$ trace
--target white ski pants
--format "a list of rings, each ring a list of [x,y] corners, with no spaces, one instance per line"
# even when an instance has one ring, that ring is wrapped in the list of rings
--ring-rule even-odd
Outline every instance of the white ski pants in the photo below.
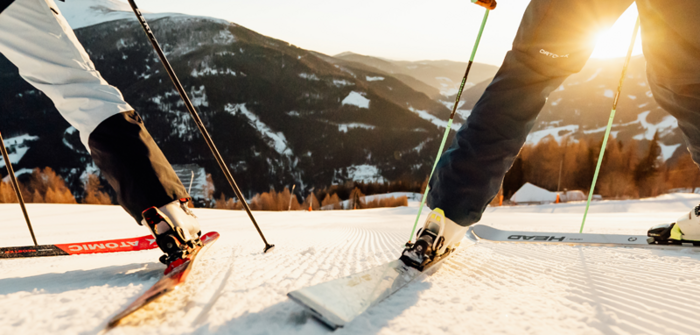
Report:
[[[53,0],[16,0],[0,14],[0,52],[18,67],[20,75],[30,84],[44,93],[52,100],[56,108],[69,123],[79,131],[82,142],[89,151],[88,140],[89,136],[101,122],[116,114],[133,110],[131,106],[125,102],[120,91],[106,82],[95,68],[93,63],[65,19],[59,12]]]

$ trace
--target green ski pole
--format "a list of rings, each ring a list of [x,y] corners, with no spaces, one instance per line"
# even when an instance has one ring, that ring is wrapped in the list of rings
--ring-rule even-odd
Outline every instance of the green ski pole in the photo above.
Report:
[[[582,222],[579,233],[582,233],[591,201],[593,196],[595,187],[604,156],[605,151],[611,130],[617,106],[621,92],[622,85],[625,77],[640,25],[639,17],[636,22],[631,42],[628,49],[620,80],[614,100],[603,141],[596,167],[586,206]]]
[[[468,64],[465,74],[461,82],[454,105],[441,142],[438,153],[431,171],[428,181],[431,179],[437,165],[440,157],[442,154],[453,123],[453,120],[457,110],[466,81],[474,60],[488,17],[489,13],[492,8],[486,7],[487,8],[484,14],[480,29],[475,42]],[[427,185],[421,201],[421,203],[407,244],[411,244],[424,206],[431,186]],[[483,6],[483,0],[473,0],[471,1]],[[492,1],[488,4],[492,4],[495,9],[495,1]]]

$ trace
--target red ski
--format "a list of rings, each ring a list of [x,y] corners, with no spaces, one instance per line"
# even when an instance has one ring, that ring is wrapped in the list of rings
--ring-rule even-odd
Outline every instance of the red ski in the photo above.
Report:
[[[0,258],[15,258],[34,257],[55,256],[84,254],[121,252],[147,250],[154,249],[158,247],[153,237],[149,235],[140,237],[79,243],[41,245],[37,246],[11,247],[0,247]]]
[[[192,252],[187,258],[175,261],[168,266],[165,270],[162,278],[121,312],[112,318],[107,325],[107,329],[116,327],[120,322],[124,318],[164,295],[172,291],[185,282],[191,270],[197,263],[199,259],[198,257],[204,254],[207,250],[220,236],[218,232],[209,232],[201,237],[203,246]]]

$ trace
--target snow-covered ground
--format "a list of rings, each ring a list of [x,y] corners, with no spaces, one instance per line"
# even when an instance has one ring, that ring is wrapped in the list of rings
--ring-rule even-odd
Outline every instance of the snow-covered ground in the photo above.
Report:
[[[360,108],[368,109],[369,108],[370,100],[366,98],[365,97],[363,93],[355,92],[357,91],[352,91],[343,99],[342,104],[343,105],[352,105],[356,106]]]
[[[367,164],[362,164],[360,165],[354,165],[347,167],[348,179],[358,182],[383,182],[384,180],[376,166]]]
[[[335,334],[692,334],[700,330],[700,249],[671,250],[535,245],[481,242],[463,248],[439,266]],[[261,253],[263,245],[243,211],[195,210],[206,230],[217,230],[223,234],[186,286],[148,309],[150,313],[139,313],[109,334],[330,334],[326,328],[304,314],[301,308],[286,297],[288,291],[361,271],[396,258],[408,236],[417,209],[416,205],[402,208],[342,211],[255,212],[256,217],[269,241],[277,245],[276,251],[266,255]],[[157,262],[158,250],[131,253],[0,260],[0,334],[98,334],[108,319],[156,281],[164,266]],[[126,237],[146,234],[117,206],[28,204],[39,243],[55,243]],[[591,232],[643,234],[652,224],[672,221],[700,201],[700,195],[675,194],[647,200],[594,202],[584,231]],[[570,232],[578,231],[584,203],[489,208],[480,223],[506,229]],[[2,204],[0,246],[31,244],[18,205]]]
[[[233,115],[240,113],[244,115],[249,121],[250,125],[254,127],[267,141],[270,146],[281,155],[294,156],[287,142],[286,138],[282,132],[275,132],[266,124],[261,121],[257,115],[247,109],[245,103],[239,104],[232,104],[228,103],[223,109]]]
[[[405,196],[407,200],[409,206],[419,206],[422,198],[422,194],[413,192],[393,192],[389,193],[363,196],[363,200],[366,202],[382,199],[393,197],[394,198],[399,198]],[[350,200],[344,200],[339,203],[344,208],[350,209]],[[332,210],[334,205],[328,205],[321,208],[323,210]]]
[[[441,120],[441,119],[427,112],[428,111],[414,109],[413,107],[409,107],[408,109],[412,112],[416,113],[418,116],[425,120],[429,121],[435,125],[442,128],[446,128],[448,124],[448,121]],[[458,125],[455,129],[459,129]]]

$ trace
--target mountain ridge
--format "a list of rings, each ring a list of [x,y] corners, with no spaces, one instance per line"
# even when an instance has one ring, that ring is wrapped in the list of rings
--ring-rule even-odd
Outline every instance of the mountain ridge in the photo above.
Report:
[[[434,122],[449,113],[443,105],[413,90],[398,79],[365,69],[330,63],[288,43],[261,35],[241,26],[207,18],[178,15],[149,20],[150,25],[222,154],[248,197],[255,193],[297,184],[299,191],[352,180],[423,180],[432,162],[418,153],[424,150],[435,151],[441,129]],[[171,162],[178,165],[195,163],[211,173],[216,188],[230,196],[223,178],[153,52],[136,20],[123,19],[109,21],[77,29],[76,34],[104,78],[121,90],[127,100],[142,116],[149,130]],[[0,118],[9,132],[39,137],[27,143],[30,147],[17,165],[17,169],[51,166],[67,180],[74,192],[78,192],[87,170],[94,171],[94,164],[71,127],[62,119],[48,99],[21,79],[12,64],[0,58],[0,76],[4,77]],[[36,117],[37,113],[48,116],[49,124],[27,122],[26,116]],[[29,112],[17,112],[15,106],[26,106]]]
[[[249,198],[255,193],[297,185],[299,195],[313,188],[349,181],[423,181],[429,173],[455,96],[449,94],[461,78],[466,63],[447,61],[395,61],[349,53],[333,56],[299,48],[287,42],[262,35],[244,27],[220,19],[186,15],[155,13],[148,21],[234,175]],[[132,13],[128,18],[104,20],[75,30],[77,36],[106,80],[121,89],[126,99],[143,117],[149,130],[172,163],[181,166],[196,164],[199,177],[211,172],[217,191],[232,197],[223,178]],[[98,171],[74,130],[62,119],[48,99],[21,79],[12,64],[0,56],[0,124],[7,135],[29,137],[11,148],[24,152],[16,161],[19,172],[50,165],[66,179],[74,193],[80,192],[86,173]],[[610,94],[616,89],[621,63],[617,60],[591,60],[581,72],[570,77],[552,93],[527,140],[532,144],[549,137],[559,141],[568,136],[574,140],[587,136],[602,136],[612,100]],[[613,131],[620,140],[650,140],[656,130],[660,131],[664,160],[680,155],[683,141],[674,120],[654,102],[645,79],[643,58],[635,57],[630,66]],[[475,63],[468,88],[462,96],[454,129],[464,123],[497,67]]]

